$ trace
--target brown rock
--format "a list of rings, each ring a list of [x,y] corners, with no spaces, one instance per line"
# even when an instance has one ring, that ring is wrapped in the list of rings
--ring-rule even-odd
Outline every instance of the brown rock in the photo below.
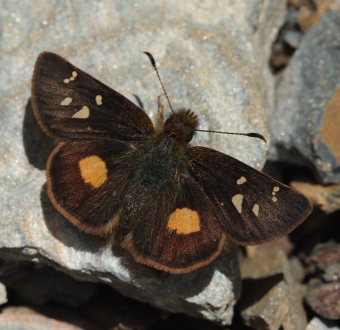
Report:
[[[315,312],[319,315],[327,319],[336,320],[340,319],[340,284],[338,281],[326,284],[322,283],[320,280],[314,279],[308,285],[306,298],[308,303]]]
[[[337,263],[340,263],[340,244],[338,244],[333,241],[330,241],[326,243],[321,243],[317,245],[316,246],[312,251],[311,260],[317,263],[318,268],[322,270],[326,270],[329,267]]]
[[[289,0],[289,4],[296,7],[300,9],[299,16],[299,23],[301,30],[305,33],[312,27],[320,22],[321,18],[327,11],[332,10],[340,10],[340,0],[316,0],[312,1],[308,0]]]
[[[314,205],[320,208],[323,212],[330,213],[336,211],[340,209],[340,184],[324,185],[315,184],[306,182],[300,182],[296,181],[291,183],[292,186],[303,194],[309,199],[311,200]]]

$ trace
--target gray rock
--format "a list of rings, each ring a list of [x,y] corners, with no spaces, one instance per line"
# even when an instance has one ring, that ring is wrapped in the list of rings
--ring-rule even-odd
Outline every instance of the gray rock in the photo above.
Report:
[[[232,1],[205,2],[197,1],[183,2],[125,1],[73,2],[52,0],[31,2],[4,1],[2,3],[2,21],[0,70],[2,85],[1,94],[0,199],[1,218],[0,255],[7,260],[25,260],[48,264],[78,279],[106,283],[124,294],[172,312],[182,312],[224,324],[230,323],[235,302],[239,295],[239,278],[236,252],[228,245],[221,257],[209,266],[187,275],[173,276],[137,264],[124,252],[82,233],[53,209],[46,195],[44,168],[46,159],[55,142],[43,134],[34,119],[29,101],[31,76],[36,57],[42,50],[50,50],[63,56],[134,101],[137,94],[151,118],[155,119],[157,106],[156,97],[163,93],[148,60],[141,52],[147,50],[154,54],[169,95],[176,108],[189,107],[200,115],[201,128],[231,131],[257,131],[268,137],[264,117],[269,107],[273,105],[273,79],[267,66],[272,42],[284,18],[285,3],[280,0]],[[264,163],[266,147],[261,141],[240,137],[201,133],[195,137],[193,143],[216,148],[258,168]]]
[[[294,55],[278,86],[275,111],[270,114],[271,133],[273,138],[270,159],[279,160],[310,166],[321,180],[326,183],[339,182],[340,178],[340,152],[338,140],[339,135],[340,117],[339,107],[340,95],[340,12],[329,12],[320,23],[312,28],[303,39],[299,48]]]

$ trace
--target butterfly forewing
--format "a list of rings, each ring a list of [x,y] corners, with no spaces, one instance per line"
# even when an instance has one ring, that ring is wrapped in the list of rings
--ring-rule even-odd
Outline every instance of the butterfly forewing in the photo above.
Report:
[[[154,133],[153,124],[146,113],[126,98],[76,67],[61,57],[53,53],[45,52],[39,55],[35,66],[32,85],[32,103],[37,118],[46,132],[52,136],[64,139],[97,139],[106,138],[124,140],[140,140]]]
[[[221,225],[232,239],[243,245],[250,245],[259,244],[279,237],[291,231],[304,220],[311,213],[311,206],[308,200],[301,194],[287,186],[237,160],[232,157],[211,149],[202,147],[194,147],[187,150],[190,157],[190,173],[201,186],[214,205],[218,210],[218,219]]]

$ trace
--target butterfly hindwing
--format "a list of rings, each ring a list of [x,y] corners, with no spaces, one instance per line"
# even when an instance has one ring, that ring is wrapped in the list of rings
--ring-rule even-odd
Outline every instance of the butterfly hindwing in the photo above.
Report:
[[[225,241],[225,236],[207,197],[197,184],[188,176],[174,190],[172,186],[157,191],[152,195],[153,204],[135,206],[140,211],[131,219],[134,223],[126,232],[122,240],[121,245],[130,252],[137,261],[155,268],[177,274],[191,271],[212,262],[221,252]],[[117,227],[117,233],[125,229]]]
[[[188,154],[190,158],[190,173],[196,181],[203,187],[206,194],[218,210],[219,215],[217,218],[226,233],[230,235],[233,240],[242,245],[256,245],[277,238],[291,231],[308,217],[311,211],[311,204],[302,194],[241,162],[227,155],[211,149],[202,147],[193,147],[188,149]]]
[[[58,55],[48,52],[42,52],[36,62],[33,76],[32,89],[32,102],[36,117],[43,128],[49,135],[63,139],[97,139],[106,138],[124,140],[138,140],[154,133],[154,129],[151,121],[145,112],[126,98],[73,65]]]
[[[128,144],[115,141],[101,140],[84,140],[82,141],[70,141],[60,143],[51,154],[48,161],[47,168],[48,190],[50,198],[57,210],[80,229],[93,234],[104,235],[110,233],[119,220],[119,216],[121,211],[121,206],[124,199],[124,193],[129,182],[129,177],[134,169],[122,160],[130,149]]]

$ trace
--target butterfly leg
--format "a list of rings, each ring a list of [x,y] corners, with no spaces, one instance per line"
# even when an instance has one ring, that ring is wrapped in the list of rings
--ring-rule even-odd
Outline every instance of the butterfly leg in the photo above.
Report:
[[[158,96],[157,101],[158,105],[158,109],[160,125],[163,125],[165,120],[165,108],[163,102],[162,104],[161,96]]]

